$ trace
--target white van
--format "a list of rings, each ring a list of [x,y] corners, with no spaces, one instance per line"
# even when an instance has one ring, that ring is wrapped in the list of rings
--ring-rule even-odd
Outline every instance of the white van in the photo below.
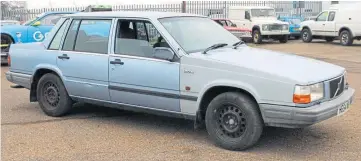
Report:
[[[355,3],[353,4],[335,5],[324,11],[318,14],[317,18],[315,20],[311,20],[305,21],[301,23],[301,30],[302,28],[301,34],[303,42],[309,43],[314,39],[324,39],[328,42],[332,42],[336,39],[339,39],[341,44],[345,46],[352,45],[354,40],[361,40],[361,17],[359,11],[361,8],[361,3]]]
[[[239,27],[245,28],[251,30],[252,30],[252,38],[254,43],[261,43],[263,39],[273,39],[278,40],[282,43],[286,43],[288,40],[288,36],[290,35],[288,23],[277,20],[277,17],[275,13],[275,9],[271,7],[263,6],[229,6],[229,19],[233,22]]]

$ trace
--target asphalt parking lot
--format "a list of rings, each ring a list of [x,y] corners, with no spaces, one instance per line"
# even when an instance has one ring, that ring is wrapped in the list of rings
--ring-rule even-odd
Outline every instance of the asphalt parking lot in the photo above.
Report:
[[[209,139],[205,129],[193,130],[193,123],[189,121],[138,113],[129,112],[94,106],[88,107],[82,104],[76,105],[71,114],[65,117],[59,118],[47,117],[40,109],[37,103],[29,103],[29,91],[25,89],[12,89],[4,74],[9,68],[1,66],[1,156],[3,161],[12,160],[20,161],[77,160],[105,160],[109,161],[116,160],[253,160],[257,161],[264,160],[361,160],[361,41],[355,41],[356,45],[349,47],[340,46],[336,41],[332,44],[321,41],[308,44],[297,41],[292,41],[286,44],[268,43],[260,45],[251,44],[251,46],[301,55],[319,59],[345,67],[348,71],[348,80],[351,86],[356,89],[355,101],[348,112],[340,117],[335,117],[303,129],[266,128],[260,140],[256,146],[243,152],[228,151],[214,146]]]

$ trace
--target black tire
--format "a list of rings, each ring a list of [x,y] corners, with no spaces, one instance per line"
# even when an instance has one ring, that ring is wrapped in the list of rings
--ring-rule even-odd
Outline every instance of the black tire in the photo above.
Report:
[[[255,29],[252,34],[252,37],[253,43],[258,44],[262,43],[262,36],[259,30],[257,29]]]
[[[216,145],[229,150],[244,150],[253,146],[259,139],[262,133],[263,129],[263,122],[260,115],[257,104],[250,98],[246,95],[241,93],[231,92],[227,92],[219,95],[214,98],[210,103],[207,109],[206,114],[205,120],[206,126],[207,131],[211,139]]]
[[[294,36],[295,41],[296,40],[299,40],[300,38],[300,36]]]
[[[280,43],[287,43],[288,41],[288,35],[283,35],[285,36],[281,36],[281,38],[279,40]]]
[[[309,29],[305,28],[307,29],[303,29],[301,33],[302,38],[303,42],[308,43],[312,41],[312,34]]]
[[[334,41],[334,37],[327,37],[325,38],[326,42],[333,42]]]
[[[37,86],[37,98],[40,106],[42,110],[46,115],[54,117],[59,117],[64,115],[68,113],[70,110],[72,106],[73,102],[69,96],[62,81],[61,80],[57,75],[50,73],[46,73],[48,74],[43,75],[40,79]]]
[[[340,41],[341,45],[345,46],[349,46],[353,44],[353,39],[351,33],[347,30],[343,30],[340,34]]]

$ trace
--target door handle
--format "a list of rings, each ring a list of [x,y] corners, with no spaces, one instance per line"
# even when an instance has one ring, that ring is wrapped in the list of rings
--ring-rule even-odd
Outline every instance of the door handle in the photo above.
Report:
[[[325,25],[324,23],[323,25]]]
[[[125,63],[123,62],[119,59],[115,59],[114,61],[110,61],[110,64],[118,64],[123,65]]]
[[[59,59],[70,59],[70,56],[69,58],[67,54],[63,54],[62,56],[58,56]]]

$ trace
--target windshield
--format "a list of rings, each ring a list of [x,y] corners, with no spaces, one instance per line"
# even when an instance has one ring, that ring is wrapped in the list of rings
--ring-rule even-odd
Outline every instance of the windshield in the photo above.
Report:
[[[230,46],[236,42],[240,41],[238,38],[218,24],[212,20],[208,18],[198,17],[174,17],[170,18],[166,18],[158,19],[161,23],[171,35],[187,53],[190,53],[203,51],[207,48],[215,44],[220,43],[226,43]]]
[[[29,25],[34,21],[40,17],[41,17],[45,14],[43,13],[36,16],[36,17],[29,20],[24,23],[24,25]]]
[[[293,24],[300,24],[301,22],[301,20],[299,19],[290,19],[290,23]]]
[[[251,13],[252,17],[262,17],[266,16],[269,17],[271,16],[275,16],[275,13],[274,9],[251,9]]]

